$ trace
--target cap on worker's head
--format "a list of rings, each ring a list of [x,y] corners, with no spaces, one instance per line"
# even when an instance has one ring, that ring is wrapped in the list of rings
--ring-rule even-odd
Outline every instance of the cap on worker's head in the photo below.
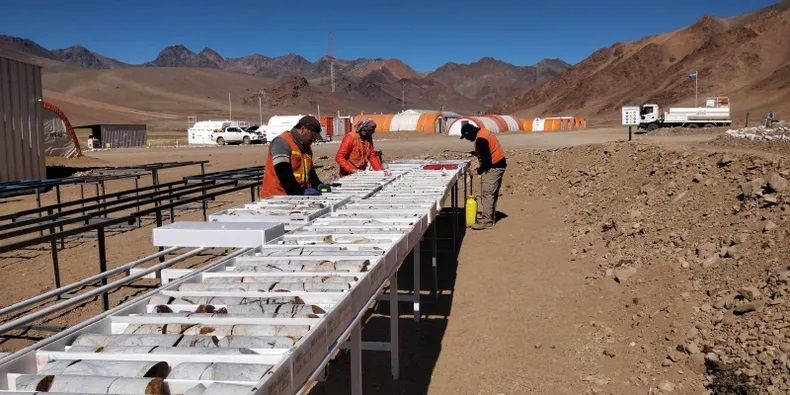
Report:
[[[356,128],[357,132],[367,130],[371,131],[375,131],[376,127],[377,127],[376,123],[372,120],[368,118],[367,118],[357,123]]]
[[[303,116],[298,122],[296,126],[298,128],[304,127],[311,131],[317,140],[322,140],[323,138],[321,135],[321,125],[319,121],[315,117],[311,116]]]
[[[468,135],[466,134],[475,133],[481,129],[477,127],[470,123],[467,123],[462,125],[460,139],[463,139]]]

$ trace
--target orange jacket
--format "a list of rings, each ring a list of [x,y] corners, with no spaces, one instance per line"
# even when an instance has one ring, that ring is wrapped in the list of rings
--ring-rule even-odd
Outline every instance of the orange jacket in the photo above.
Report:
[[[506,152],[499,143],[497,138],[495,136],[489,129],[481,128],[477,133],[476,139],[483,139],[487,140],[488,144],[491,154],[491,163],[494,164],[505,158]]]
[[[297,182],[304,188],[310,187],[308,178],[313,167],[312,157],[311,153],[304,153],[300,150],[291,133],[287,131],[276,138],[283,138],[289,145],[291,149],[290,161],[294,176]],[[267,152],[267,157],[264,171],[265,171],[260,194],[262,198],[273,196],[287,195],[275,171],[271,150],[270,148]]]
[[[346,134],[342,140],[336,155],[336,161],[339,166],[339,171],[341,176],[347,175],[359,170],[364,170],[369,163],[374,170],[382,170],[382,165],[378,157],[375,152],[372,139],[363,139],[358,132],[353,131]]]

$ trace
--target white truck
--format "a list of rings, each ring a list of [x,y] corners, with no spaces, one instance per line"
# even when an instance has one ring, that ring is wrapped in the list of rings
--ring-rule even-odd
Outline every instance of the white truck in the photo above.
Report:
[[[246,131],[245,128],[249,128],[249,123],[241,121],[201,121],[196,123],[188,129],[188,144],[215,144],[222,145],[234,143],[240,144],[264,143],[264,135],[257,130]]]
[[[256,131],[247,131],[238,126],[229,126],[212,133],[212,139],[217,145],[234,144],[241,144],[264,143],[264,136],[260,133]]]
[[[661,114],[658,104],[644,104],[640,106],[639,114],[640,118],[638,128],[650,131],[663,127],[686,127],[690,128],[724,126],[730,126],[732,122],[730,112],[729,97],[708,97],[706,101],[705,107],[680,107],[672,108]]]

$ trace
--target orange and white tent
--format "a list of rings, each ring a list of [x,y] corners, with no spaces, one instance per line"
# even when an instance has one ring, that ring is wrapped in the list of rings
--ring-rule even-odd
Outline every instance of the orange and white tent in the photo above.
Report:
[[[468,123],[472,124],[477,127],[488,129],[493,133],[515,132],[521,130],[522,123],[515,117],[506,115],[489,114],[491,115],[479,116],[464,116],[459,118],[452,122],[448,128],[448,135],[455,136],[460,136],[460,132],[463,124]]]
[[[376,132],[398,132],[415,131],[425,133],[443,133],[448,123],[458,117],[456,113],[444,111],[416,110],[409,110],[395,114],[361,114],[354,116],[353,121],[354,125],[367,118],[373,120],[377,125]]]

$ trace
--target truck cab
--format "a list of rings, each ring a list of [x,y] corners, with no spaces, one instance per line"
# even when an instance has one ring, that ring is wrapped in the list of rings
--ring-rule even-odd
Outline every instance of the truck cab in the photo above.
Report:
[[[650,128],[650,125],[657,125],[654,127],[659,127],[656,123],[660,120],[659,111],[659,106],[656,104],[645,104],[640,107],[640,127]]]

